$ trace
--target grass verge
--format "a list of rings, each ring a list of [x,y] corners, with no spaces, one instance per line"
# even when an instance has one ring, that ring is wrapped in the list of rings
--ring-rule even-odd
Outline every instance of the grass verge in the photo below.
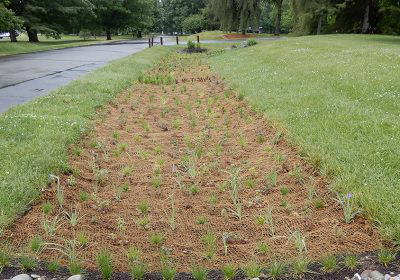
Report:
[[[302,37],[279,41],[262,43],[252,48],[233,50],[209,59],[212,68],[222,74],[230,85],[249,98],[254,105],[265,112],[265,116],[281,128],[294,143],[300,147],[302,154],[328,177],[332,179],[333,190],[345,193],[349,192],[353,193],[364,210],[364,215],[373,220],[384,236],[400,242],[400,210],[398,206],[398,200],[400,196],[400,118],[400,81],[397,76],[400,71],[400,37],[389,36],[337,35]]]
[[[156,47],[114,62],[68,85],[32,102],[14,108],[0,116],[0,231],[27,207],[29,203],[34,200],[48,181],[49,174],[68,169],[66,154],[67,146],[77,140],[90,129],[90,121],[94,116],[97,109],[119,93],[133,84],[143,69],[148,68],[161,56],[168,52],[170,48],[162,48]]]

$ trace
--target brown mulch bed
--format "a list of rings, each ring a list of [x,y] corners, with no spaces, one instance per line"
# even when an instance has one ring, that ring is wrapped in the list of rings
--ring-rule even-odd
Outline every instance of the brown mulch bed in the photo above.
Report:
[[[3,234],[2,239],[8,241],[18,250],[24,250],[34,235],[40,235],[45,242],[62,244],[77,237],[79,233],[85,233],[89,241],[87,245],[77,249],[79,258],[86,268],[96,269],[96,254],[101,247],[111,251],[116,271],[128,271],[126,252],[130,245],[140,249],[142,258],[149,266],[150,271],[160,270],[160,247],[150,244],[149,239],[152,234],[161,234],[163,238],[162,248],[179,271],[189,271],[194,263],[210,269],[218,269],[227,263],[244,264],[252,260],[267,264],[274,260],[287,261],[297,257],[293,234],[298,231],[305,239],[308,257],[315,260],[327,254],[362,253],[373,251],[380,245],[378,233],[367,220],[359,217],[349,224],[344,223],[342,210],[329,190],[326,180],[300,157],[296,149],[286,142],[283,135],[272,128],[267,120],[225,86],[222,80],[196,58],[184,58],[176,54],[147,73],[140,83],[122,94],[98,113],[100,118],[91,134],[70,149],[69,160],[72,174],[59,175],[64,194],[64,211],[57,206],[56,186],[54,182],[33,205],[31,209]],[[241,219],[232,214],[233,206],[230,188],[236,171],[242,215]],[[215,255],[210,259],[205,258],[207,248],[202,239],[207,232],[215,236]],[[43,220],[60,219],[55,236],[47,236],[42,228]],[[45,249],[40,254],[41,260],[60,259],[66,266],[67,260],[56,251]],[[275,234],[271,237],[269,225],[260,222],[268,209],[272,210]],[[79,215],[78,224],[72,227],[64,213],[76,209]],[[42,214],[43,202],[51,202],[54,209],[49,215]],[[137,205],[144,200],[149,204],[149,213],[141,214]],[[268,253],[262,255],[257,249],[261,241],[269,245]],[[176,208],[175,229],[169,225],[173,206]],[[277,173],[277,185],[272,187],[267,175]],[[226,256],[222,240],[224,234],[229,235]],[[321,208],[315,208],[317,199],[323,202]],[[137,225],[147,219],[148,226]],[[206,224],[198,224],[201,217]],[[311,190],[315,190],[315,195],[310,197]],[[82,200],[86,193],[90,199]],[[172,76],[176,82],[169,82]]]

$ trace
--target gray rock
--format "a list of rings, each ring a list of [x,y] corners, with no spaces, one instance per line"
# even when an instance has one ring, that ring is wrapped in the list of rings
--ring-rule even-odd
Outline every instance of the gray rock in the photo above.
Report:
[[[392,276],[388,274],[386,274],[384,279],[387,280],[400,280],[400,276],[399,275],[397,276]]]
[[[362,279],[360,275],[357,273],[350,279],[353,280],[361,280]]]
[[[241,45],[238,47],[243,48],[249,47],[248,46],[247,41],[245,41],[239,44]]]
[[[376,271],[372,271],[369,276],[372,280],[384,280],[385,278],[385,276],[381,273],[380,272],[375,270]]]
[[[36,279],[41,278],[41,276],[36,274],[31,274],[31,278]]]
[[[80,275],[76,275],[69,277],[68,280],[83,280],[82,276]]]
[[[361,273],[361,278],[368,278],[369,277],[371,272],[373,271],[371,270],[366,270]]]
[[[32,279],[29,275],[25,274],[21,274],[16,276],[12,278],[10,279],[12,280],[32,280]]]

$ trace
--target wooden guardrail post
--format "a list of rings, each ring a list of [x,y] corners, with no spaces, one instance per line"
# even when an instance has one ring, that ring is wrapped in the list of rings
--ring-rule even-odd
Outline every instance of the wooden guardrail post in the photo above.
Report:
[[[160,41],[162,47],[163,45],[163,37],[160,37]]]
[[[197,42],[199,45],[200,41],[200,36],[197,36]]]
[[[151,45],[154,46],[154,37],[151,37]]]
[[[151,39],[149,38],[148,40],[149,48],[151,48]]]
[[[179,38],[180,37],[176,36],[176,42],[178,46],[179,44]]]

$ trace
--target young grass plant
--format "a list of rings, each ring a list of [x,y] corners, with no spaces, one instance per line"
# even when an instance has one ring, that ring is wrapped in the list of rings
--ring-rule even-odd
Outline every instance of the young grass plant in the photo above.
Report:
[[[310,272],[308,266],[309,268],[309,263],[310,263],[308,259],[304,257],[298,257],[297,259],[293,261],[292,266],[292,271],[294,275],[302,277],[305,274],[309,272]]]
[[[11,264],[11,258],[9,254],[7,249],[5,248],[0,247],[0,273],[1,273],[3,269],[10,266]]]
[[[273,188],[277,186],[277,183],[278,175],[276,171],[271,171],[266,174],[265,190],[268,191]]]
[[[243,269],[247,277],[247,278],[251,279],[260,277],[261,272],[261,268],[259,264],[257,262],[253,261],[252,261],[245,265]]]
[[[55,261],[51,261],[47,263],[46,262],[46,267],[50,272],[55,273],[60,269],[60,265],[59,262]]]
[[[193,266],[191,272],[192,276],[194,280],[207,280],[207,270],[203,267],[197,266]]]
[[[396,252],[393,251],[385,248],[383,248],[379,250],[377,256],[379,263],[380,263],[386,267],[392,262],[395,260],[396,256]]]
[[[155,233],[151,235],[149,239],[151,245],[155,246],[160,247],[163,241],[163,239],[162,235]]]
[[[31,257],[27,256],[21,256],[19,260],[19,264],[22,270],[25,271],[31,271],[37,268],[38,265],[35,259]]]
[[[103,279],[106,280],[110,280],[112,276],[113,269],[112,264],[112,260],[110,252],[106,249],[103,249],[99,251],[97,255],[97,265],[101,274]]]
[[[167,253],[162,252],[160,253],[161,265],[161,273],[163,280],[172,280],[174,279],[176,274],[176,270],[166,254]]]
[[[149,207],[148,202],[147,200],[141,200],[138,205],[138,209],[142,214],[146,214],[150,211]]]
[[[198,217],[196,223],[200,225],[203,225],[207,223],[207,218],[206,218],[202,216],[200,217]]]
[[[53,205],[49,202],[44,202],[42,205],[42,210],[43,214],[47,215],[51,213],[53,209]]]
[[[74,257],[70,258],[67,268],[71,275],[77,275],[82,274],[83,271],[82,266],[80,262],[77,257]]]
[[[131,273],[131,278],[134,280],[140,280],[144,278],[147,268],[146,264],[145,263],[141,261],[139,249],[133,246],[128,247],[127,255],[128,261]]]
[[[86,234],[87,233],[80,231],[82,232],[78,232],[77,237],[76,236],[77,241],[81,247],[86,247],[88,243],[88,238]]]
[[[358,266],[358,261],[356,256],[354,255],[348,255],[346,256],[345,257],[343,263],[346,268],[353,270]]]
[[[44,244],[42,238],[39,236],[37,235],[33,237],[30,242],[30,249],[32,253],[38,254],[42,249]]]
[[[336,256],[332,255],[328,255],[323,258],[321,263],[323,268],[322,269],[326,272],[332,272],[336,270],[337,268],[337,261]]]
[[[265,242],[260,242],[259,244],[258,242],[257,251],[258,253],[262,255],[266,255],[268,253],[269,249],[268,243],[267,245]]]
[[[126,255],[129,263],[133,263],[136,262],[140,260],[140,251],[137,247],[131,246],[127,249]]]
[[[140,280],[144,279],[146,273],[147,267],[145,263],[139,261],[130,265],[131,267],[131,276],[132,280]]]
[[[205,257],[210,260],[213,258],[216,252],[216,239],[213,233],[211,232],[209,232],[202,236],[202,242],[205,244],[206,248],[206,252]]]
[[[222,267],[222,271],[224,276],[224,280],[232,280],[236,275],[237,268],[232,264],[226,264]]]
[[[275,280],[281,278],[285,272],[285,266],[282,264],[275,261],[274,261],[270,267],[268,271],[268,275],[271,279]]]
[[[320,198],[316,198],[314,201],[314,205],[316,209],[322,209],[324,206],[324,201]]]

